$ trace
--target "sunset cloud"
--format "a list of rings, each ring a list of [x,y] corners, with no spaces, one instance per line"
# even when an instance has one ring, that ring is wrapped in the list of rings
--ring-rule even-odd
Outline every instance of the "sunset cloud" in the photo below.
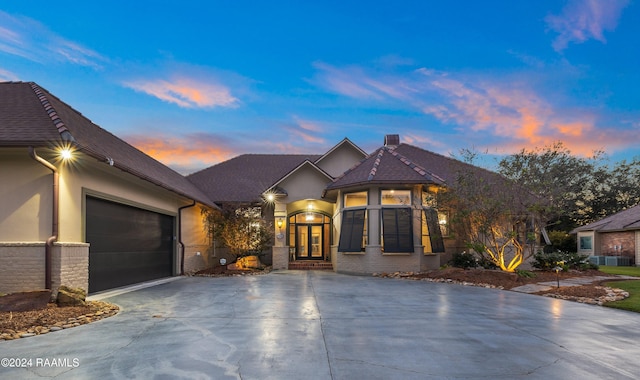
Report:
[[[135,134],[124,136],[124,140],[155,159],[183,174],[188,174],[231,158],[237,154],[224,137],[214,134],[213,133],[192,133],[181,136],[168,135],[159,133],[155,133],[152,135]]]
[[[324,144],[326,141],[321,135],[326,128],[321,125],[320,123],[312,121],[302,119],[298,117],[294,117],[295,125],[291,127],[285,127],[289,132],[303,140],[304,142],[309,143]]]
[[[567,48],[570,43],[582,43],[588,40],[593,39],[605,43],[604,31],[612,31],[616,28],[623,9],[629,4],[629,0],[611,0],[607,1],[595,0],[570,0],[568,4],[564,7],[560,15],[548,15],[545,20],[549,28],[558,33],[558,35],[554,40],[552,45],[555,50],[560,52]]]
[[[53,61],[69,63],[98,69],[106,59],[98,53],[75,42],[66,39],[49,30],[46,26],[28,17],[14,16],[0,10],[0,52],[44,64]]]
[[[193,78],[179,75],[174,78],[166,80],[164,79],[144,79],[125,82],[124,85],[137,91],[145,93],[167,102],[172,103],[184,108],[237,107],[239,100],[233,96],[228,88],[218,83],[213,78]]]
[[[380,75],[376,72],[362,67],[340,68],[324,64],[315,66],[322,72],[315,78],[322,81],[321,86],[335,93],[367,101],[386,102],[389,108],[400,107],[409,112],[419,111],[436,119],[443,124],[453,125],[459,144],[460,138],[471,139],[473,135],[475,144],[509,153],[526,147],[545,146],[561,140],[577,154],[589,155],[594,151],[606,147],[615,149],[628,147],[637,139],[633,133],[616,130],[612,127],[598,125],[600,118],[595,110],[551,103],[537,91],[521,76],[509,78],[494,78],[490,76],[456,74],[423,68],[403,73]],[[412,141],[425,141],[434,147],[441,145],[418,131],[406,137]]]

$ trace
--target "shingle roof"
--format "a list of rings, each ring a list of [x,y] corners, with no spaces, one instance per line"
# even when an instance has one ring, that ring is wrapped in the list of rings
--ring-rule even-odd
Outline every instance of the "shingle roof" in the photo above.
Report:
[[[456,180],[456,176],[463,170],[471,170],[485,177],[496,179],[498,174],[465,163],[454,159],[407,144],[401,144],[397,146],[387,146],[381,147],[337,179],[327,187],[328,190],[358,186],[368,184],[384,184],[388,183],[401,184],[429,184],[442,185],[453,184]]]
[[[635,206],[604,218],[600,220],[574,229],[571,233],[575,233],[583,231],[597,231],[601,232],[631,230],[640,230],[640,205]]]
[[[216,202],[253,202],[260,201],[262,194],[279,180],[307,160],[314,162],[322,155],[288,155],[266,154],[244,154],[187,176],[190,181],[200,188],[212,199]]]
[[[0,82],[0,146],[33,146],[48,147],[66,140],[63,136],[68,133],[72,136],[81,151],[101,161],[111,158],[115,167],[175,193],[208,205],[215,205],[206,195],[183,176],[137,149],[95,124],[61,100],[32,82]]]

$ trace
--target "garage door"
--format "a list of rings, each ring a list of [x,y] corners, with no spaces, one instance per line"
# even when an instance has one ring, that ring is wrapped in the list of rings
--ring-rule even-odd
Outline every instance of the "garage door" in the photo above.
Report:
[[[92,197],[86,197],[86,239],[89,244],[89,293],[105,290],[173,275],[173,256],[174,217]]]

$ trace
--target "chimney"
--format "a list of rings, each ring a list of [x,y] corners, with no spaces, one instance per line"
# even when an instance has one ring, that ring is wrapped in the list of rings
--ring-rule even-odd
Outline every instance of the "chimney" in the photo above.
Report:
[[[398,145],[399,145],[400,141],[399,135],[397,134],[388,134],[390,135],[386,135],[384,141],[384,146],[390,147],[394,147]]]

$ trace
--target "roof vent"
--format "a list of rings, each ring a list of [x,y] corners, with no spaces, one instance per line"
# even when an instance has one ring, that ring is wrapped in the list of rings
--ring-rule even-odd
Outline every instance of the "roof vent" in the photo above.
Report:
[[[384,141],[384,146],[395,146],[399,145],[400,141],[399,135],[397,134],[389,134],[391,135],[386,135]]]

